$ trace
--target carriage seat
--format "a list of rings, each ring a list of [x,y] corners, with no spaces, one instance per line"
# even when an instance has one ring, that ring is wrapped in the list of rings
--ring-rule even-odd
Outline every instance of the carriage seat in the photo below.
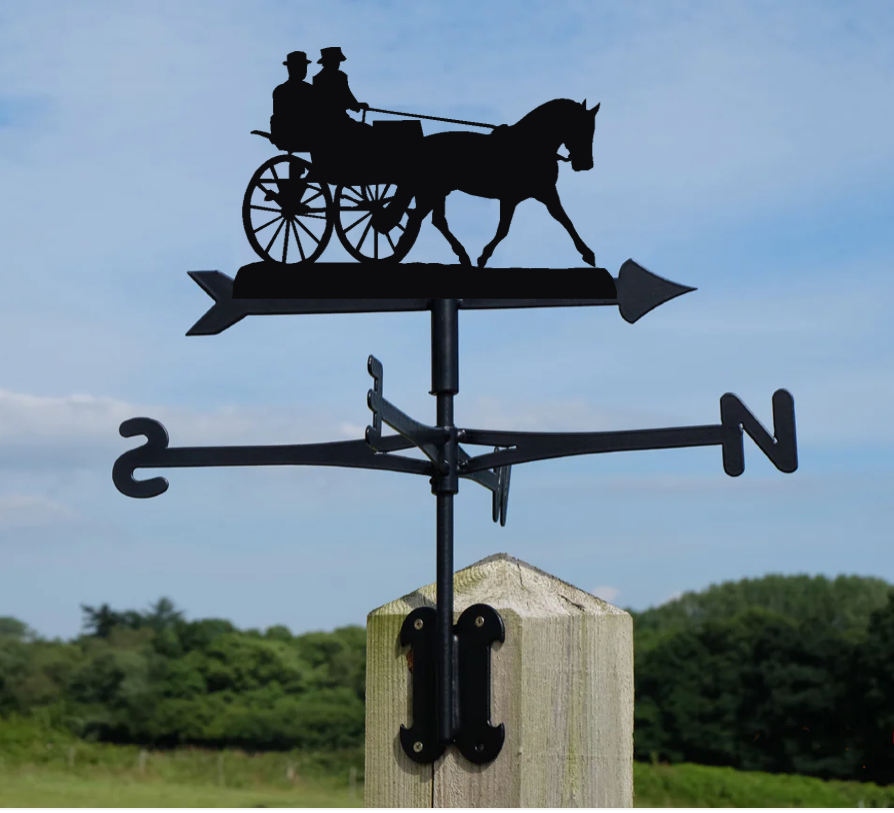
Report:
[[[250,132],[265,137],[278,149],[285,152],[294,153],[307,153],[311,152],[311,147],[309,141],[304,134],[300,133],[285,132],[281,132],[281,128],[275,128],[272,115],[270,132],[255,130]]]

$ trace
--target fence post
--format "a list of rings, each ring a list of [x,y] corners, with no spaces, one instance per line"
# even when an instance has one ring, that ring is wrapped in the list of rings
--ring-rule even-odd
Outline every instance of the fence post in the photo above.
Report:
[[[433,765],[416,764],[403,753],[398,736],[400,725],[411,725],[411,680],[405,650],[400,647],[399,634],[405,615],[418,607],[434,605],[435,589],[433,583],[369,613],[367,627],[366,745],[365,806],[370,807],[633,807],[633,632],[631,615],[514,557],[499,553],[454,574],[455,621],[466,607],[478,603],[489,604],[503,616],[506,632],[505,644],[495,644],[492,653],[492,724],[505,723],[506,739],[499,756],[488,765],[471,765],[452,747]]]

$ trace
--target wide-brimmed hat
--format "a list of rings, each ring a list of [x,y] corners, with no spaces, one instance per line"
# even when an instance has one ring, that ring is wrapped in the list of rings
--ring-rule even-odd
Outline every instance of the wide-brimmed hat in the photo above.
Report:
[[[340,47],[330,47],[321,49],[321,59],[317,60],[319,65],[328,59],[337,59],[344,62],[347,58],[343,55]]]
[[[309,65],[312,61],[308,59],[306,53],[301,51],[295,51],[287,54],[287,60],[282,63],[283,65],[287,65],[298,62],[302,62]]]

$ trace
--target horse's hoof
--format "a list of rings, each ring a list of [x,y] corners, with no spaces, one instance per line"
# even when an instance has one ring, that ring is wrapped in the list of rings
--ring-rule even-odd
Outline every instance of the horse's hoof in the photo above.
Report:
[[[482,269],[485,265],[487,261],[487,257],[483,256],[480,256],[477,261],[477,266]]]
[[[595,267],[595,256],[592,250],[587,249],[581,256],[584,261],[591,266]]]

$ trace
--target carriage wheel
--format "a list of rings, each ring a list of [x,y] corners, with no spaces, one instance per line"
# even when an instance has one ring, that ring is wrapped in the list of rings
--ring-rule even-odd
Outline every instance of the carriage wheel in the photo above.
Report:
[[[414,243],[419,230],[418,223],[412,228],[407,213],[403,212],[397,226],[389,232],[379,232],[372,224],[372,215],[391,201],[396,189],[395,184],[373,184],[369,185],[337,186],[334,197],[334,224],[339,240],[348,252],[360,262],[378,262],[383,261],[398,262],[404,258]]]
[[[331,197],[327,184],[318,179],[310,162],[297,157],[281,155],[267,161],[254,174],[245,193],[242,210],[242,218],[247,238],[255,252],[264,260],[280,264],[291,265],[314,262],[322,253],[331,238],[333,223],[331,216]]]

